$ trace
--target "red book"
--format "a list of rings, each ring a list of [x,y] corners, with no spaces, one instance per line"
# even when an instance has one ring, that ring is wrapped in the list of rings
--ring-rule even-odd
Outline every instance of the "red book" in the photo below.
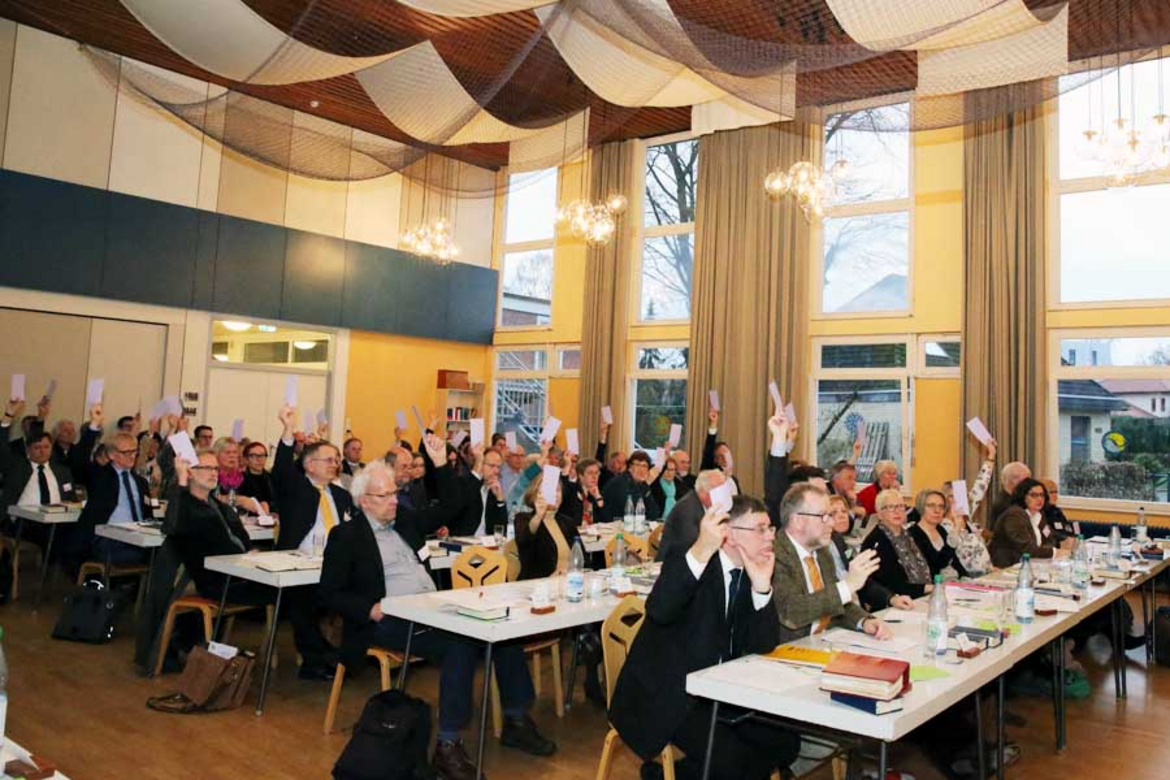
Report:
[[[910,663],[904,660],[845,652],[841,652],[822,670],[820,686],[823,690],[833,691],[885,701],[901,696],[910,690]]]

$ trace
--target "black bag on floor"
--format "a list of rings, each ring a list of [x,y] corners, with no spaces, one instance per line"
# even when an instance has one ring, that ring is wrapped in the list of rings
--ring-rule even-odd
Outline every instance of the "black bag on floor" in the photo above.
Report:
[[[351,738],[333,769],[333,780],[417,780],[431,776],[427,755],[430,738],[431,718],[430,708],[425,702],[396,690],[390,690],[376,694],[368,700],[356,725]]]
[[[1170,607],[1158,607],[1155,612],[1153,630],[1156,643],[1156,653],[1155,660],[1159,665],[1170,666]]]
[[[52,637],[57,639],[98,644],[112,640],[116,604],[112,593],[99,581],[91,580],[76,589],[64,599],[63,611],[52,633]]]

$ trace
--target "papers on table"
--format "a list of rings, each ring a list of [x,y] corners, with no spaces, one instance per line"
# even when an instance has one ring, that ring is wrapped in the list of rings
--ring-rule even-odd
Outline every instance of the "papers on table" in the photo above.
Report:
[[[1037,593],[1035,599],[1035,608],[1041,610],[1055,610],[1062,613],[1074,613],[1078,611],[1078,602],[1070,598],[1065,598],[1059,596]]]
[[[405,431],[407,427],[407,418],[404,410],[396,410],[395,414],[396,426],[403,431]]]
[[[238,442],[243,439],[244,421],[242,418],[238,418],[233,421],[232,428],[232,438]]]
[[[420,429],[420,433],[424,433],[427,429],[417,405],[412,405],[411,408],[413,415]]]
[[[92,379],[87,383],[86,402],[87,409],[95,404],[101,403],[104,392],[104,379],[101,378]]]
[[[682,430],[682,424],[671,424],[668,441],[672,449],[673,448],[677,448],[681,440]]]
[[[579,434],[576,428],[566,430],[566,450],[570,453],[579,455],[580,453]]]
[[[253,562],[256,567],[264,571],[275,572],[317,569],[321,567],[321,559],[289,553],[271,552],[253,556]]]
[[[915,641],[906,637],[895,636],[887,640],[881,640],[859,631],[837,628],[824,632],[820,637],[826,642],[834,646],[840,646],[859,647],[884,653],[897,654],[911,650],[919,644]]]
[[[610,406],[607,405],[602,407],[601,412],[603,422],[607,425],[612,425],[614,421],[612,410]]]
[[[555,505],[557,500],[557,491],[561,472],[558,466],[543,466],[543,477],[540,491],[541,495],[549,506]]]
[[[722,513],[730,512],[732,505],[732,497],[731,480],[726,480],[725,482],[710,491],[711,508],[717,510]]]
[[[775,413],[778,415],[784,408],[784,403],[780,393],[776,382],[773,380],[769,382],[768,389],[772,400],[774,404]]]
[[[953,494],[953,506],[954,514],[968,516],[971,514],[969,505],[967,484],[965,480],[955,480],[952,482]]]
[[[979,417],[974,417],[967,421],[966,426],[981,444],[986,445],[992,440],[992,435],[985,425]]]
[[[299,398],[299,379],[297,375],[289,375],[286,380],[284,399],[284,405],[291,407],[297,407]]]
[[[517,447],[517,441],[515,432],[511,431],[507,431],[505,434],[505,439],[506,445],[509,451],[514,451]]]
[[[485,420],[482,418],[471,418],[469,422],[470,442],[473,447],[485,443],[485,431],[486,433]]]
[[[185,432],[180,431],[169,436],[167,440],[170,444],[175,454],[175,457],[186,462],[190,465],[198,465],[198,458],[191,441]]]
[[[709,392],[709,404],[711,409],[715,411],[721,411],[719,395],[717,390],[711,389]]]
[[[13,374],[11,378],[11,388],[9,400],[20,401],[26,400],[26,378],[25,374]]]
[[[561,420],[553,416],[549,416],[545,422],[540,437],[540,442],[553,442],[557,433],[562,425]]]

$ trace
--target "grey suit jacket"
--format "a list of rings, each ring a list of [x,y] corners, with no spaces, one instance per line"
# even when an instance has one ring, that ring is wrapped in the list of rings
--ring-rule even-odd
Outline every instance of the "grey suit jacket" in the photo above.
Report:
[[[786,642],[809,635],[812,625],[822,617],[830,617],[830,627],[856,629],[860,621],[870,616],[853,599],[843,604],[837,587],[838,580],[832,555],[827,547],[817,550],[815,555],[824,585],[820,591],[810,594],[805,577],[805,566],[787,533],[782,529],[777,531],[774,547],[776,561],[773,578],[773,603],[780,619],[782,640]]]
[[[698,539],[700,524],[706,510],[699,499],[696,491],[692,490],[677,502],[666,519],[662,537],[656,557],[656,561],[664,561],[673,550],[678,549],[685,553]]]

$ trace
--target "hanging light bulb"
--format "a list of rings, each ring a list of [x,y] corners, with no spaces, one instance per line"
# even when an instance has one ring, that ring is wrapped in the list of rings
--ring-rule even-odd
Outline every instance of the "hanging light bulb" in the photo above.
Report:
[[[618,193],[610,195],[605,204],[611,214],[615,216],[623,214],[626,210],[628,206],[628,200],[624,194]]]

